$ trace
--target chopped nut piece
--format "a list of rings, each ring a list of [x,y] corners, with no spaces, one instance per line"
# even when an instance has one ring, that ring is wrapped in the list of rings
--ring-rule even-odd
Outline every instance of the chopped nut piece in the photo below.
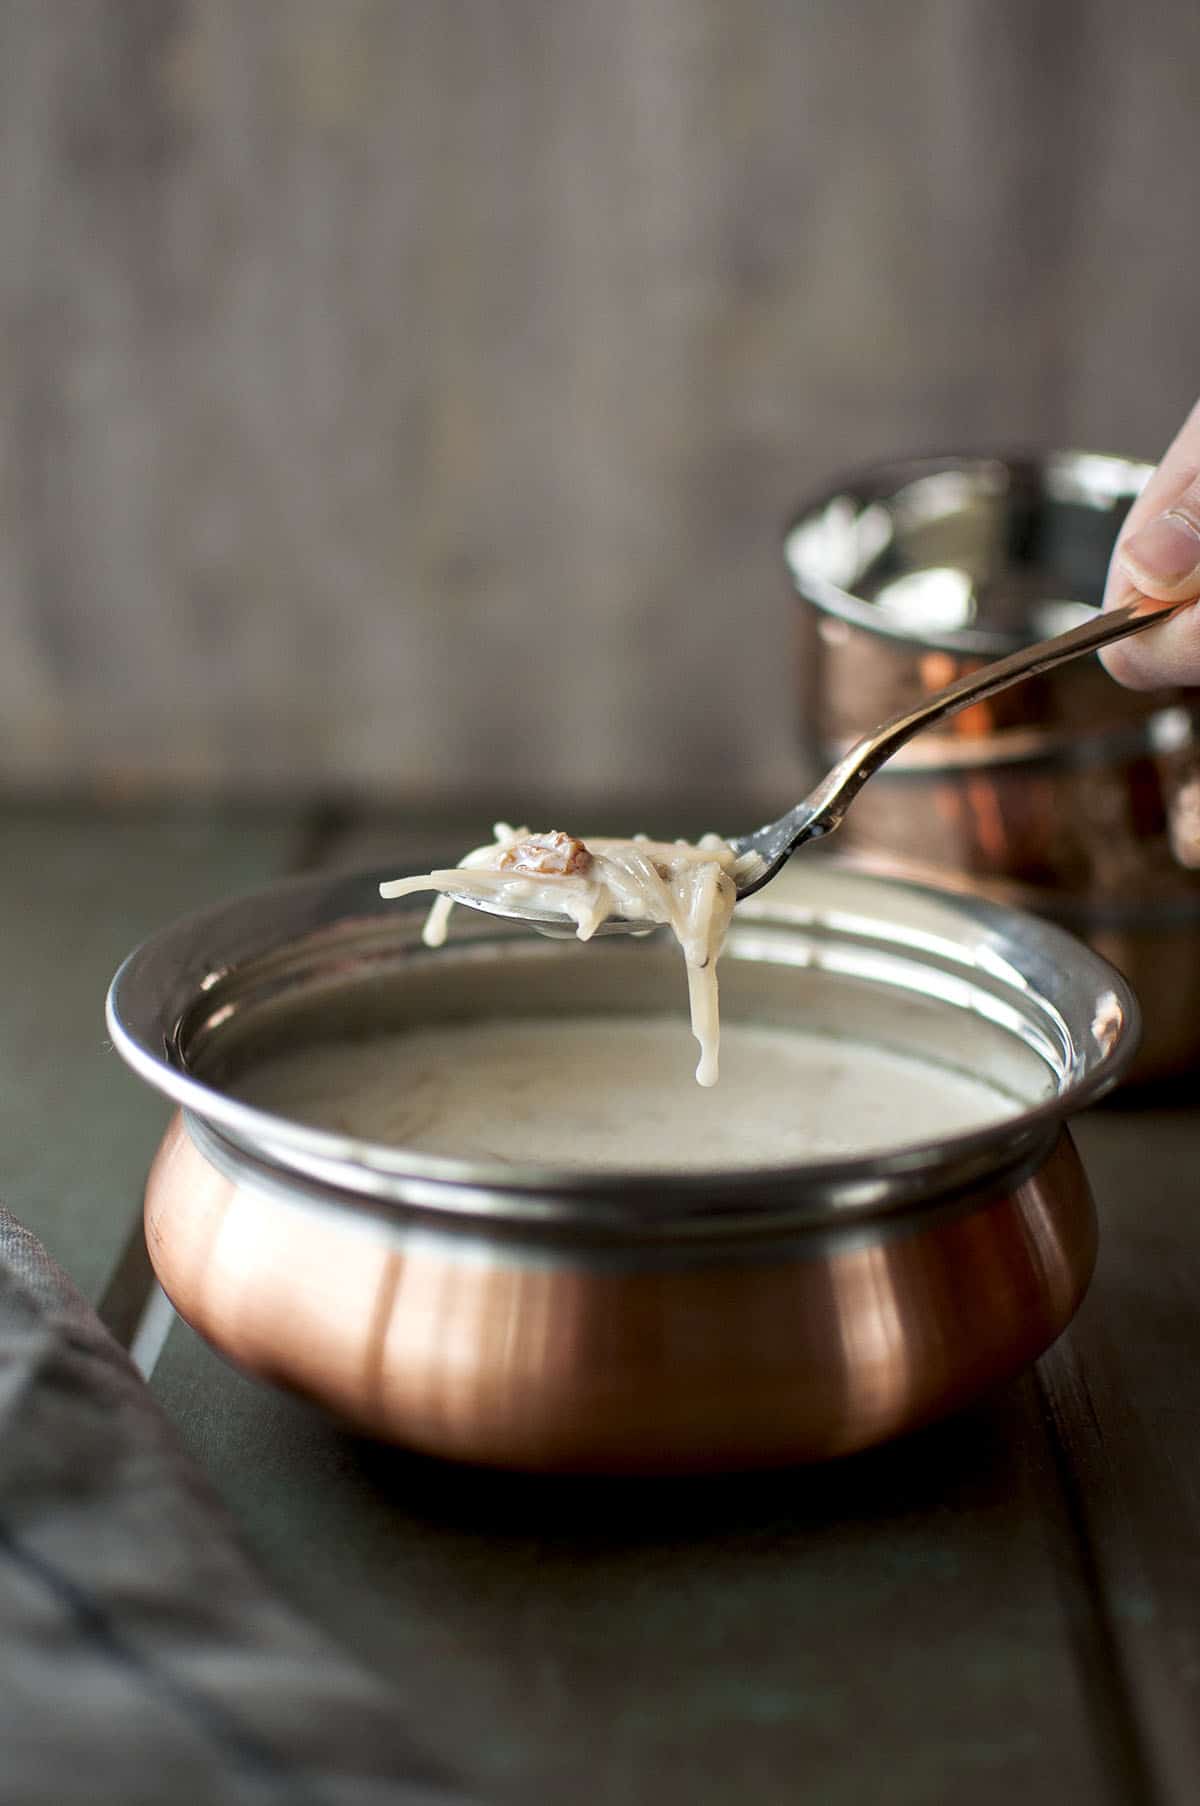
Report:
[[[497,863],[499,869],[543,875],[572,875],[587,872],[593,857],[583,842],[560,831],[551,831],[546,833],[532,836],[505,849]]]

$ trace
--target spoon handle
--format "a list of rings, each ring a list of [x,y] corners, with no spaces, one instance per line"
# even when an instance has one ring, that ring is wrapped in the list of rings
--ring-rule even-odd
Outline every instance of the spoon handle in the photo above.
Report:
[[[916,704],[893,715],[857,741],[821,781],[802,806],[806,818],[800,838],[812,838],[836,829],[863,784],[918,731],[1018,682],[1138,632],[1182,608],[1193,605],[1196,599],[1163,603],[1131,590],[1119,604],[1052,638],[1034,644],[964,676]]]

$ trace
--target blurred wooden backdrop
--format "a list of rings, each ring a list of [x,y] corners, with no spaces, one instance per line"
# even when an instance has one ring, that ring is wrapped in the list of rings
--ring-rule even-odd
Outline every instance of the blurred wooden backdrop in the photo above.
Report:
[[[777,558],[778,529],[792,499],[830,470],[881,454],[955,444],[1071,442],[1156,455],[1200,387],[1197,325],[1200,7],[1107,0],[185,0],[0,0],[0,786],[363,787],[416,797],[487,788],[510,795],[667,789],[784,793],[795,780],[790,609]]]

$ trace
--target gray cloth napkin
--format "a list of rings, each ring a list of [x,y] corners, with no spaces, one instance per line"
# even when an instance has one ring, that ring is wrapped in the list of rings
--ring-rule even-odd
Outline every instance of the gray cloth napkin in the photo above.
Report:
[[[7,1806],[71,1806],[72,1802],[198,1806],[294,1802],[300,1806],[458,1806],[467,1796],[427,1764],[405,1722],[404,1702],[270,1595],[239,1546],[231,1524],[126,1356],[33,1236],[0,1208],[0,1800]]]

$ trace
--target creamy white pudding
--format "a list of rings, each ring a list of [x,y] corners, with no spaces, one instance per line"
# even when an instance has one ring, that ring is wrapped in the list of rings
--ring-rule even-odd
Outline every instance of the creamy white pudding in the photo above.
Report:
[[[320,1043],[279,1054],[245,1072],[232,1087],[242,1099],[274,1114],[356,1138],[458,1159],[589,1170],[694,1171],[789,1165],[869,1154],[982,1128],[1028,1108],[1031,1098],[1014,1096],[982,1077],[869,1042],[739,1022],[728,1024],[720,1094],[697,1089],[682,1058],[678,1027],[670,1018],[601,1016],[574,1019],[485,1021],[391,1032],[363,1040]]]

